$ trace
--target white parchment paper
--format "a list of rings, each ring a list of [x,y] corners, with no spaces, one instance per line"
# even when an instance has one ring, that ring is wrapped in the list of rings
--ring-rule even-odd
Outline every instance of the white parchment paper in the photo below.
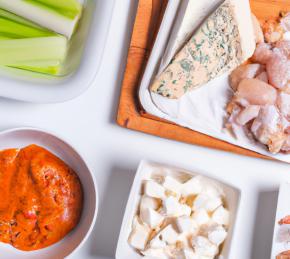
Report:
[[[192,6],[199,0],[187,0],[187,2],[177,1],[169,1],[156,41],[149,60],[140,86],[139,95],[140,101],[144,109],[149,113],[177,124],[208,135],[245,148],[274,158],[286,162],[290,162],[290,155],[282,154],[273,155],[268,151],[266,147],[250,139],[241,131],[237,134],[237,138],[233,137],[228,131],[224,129],[224,124],[227,114],[225,108],[232,94],[228,81],[229,74],[224,75],[199,88],[188,93],[178,100],[172,100],[150,92],[149,88],[154,78],[168,63],[182,44],[181,41],[182,37],[186,38],[193,33],[199,24],[196,20],[192,22],[186,21],[183,19],[194,19],[199,12],[199,18],[201,22],[206,17],[214,10],[221,0],[212,0],[208,1],[207,7],[199,5]],[[235,0],[238,1],[246,1],[248,5],[248,0]]]

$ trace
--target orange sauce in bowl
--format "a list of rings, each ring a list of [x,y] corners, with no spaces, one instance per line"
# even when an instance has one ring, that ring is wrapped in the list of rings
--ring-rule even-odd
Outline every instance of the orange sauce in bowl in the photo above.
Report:
[[[40,249],[51,245],[57,242],[67,235],[78,223],[81,215],[83,199],[82,187],[79,179],[75,172],[60,159],[45,149],[35,145],[31,145],[22,149],[12,149],[0,151],[0,241],[13,245],[17,249],[28,251]]]

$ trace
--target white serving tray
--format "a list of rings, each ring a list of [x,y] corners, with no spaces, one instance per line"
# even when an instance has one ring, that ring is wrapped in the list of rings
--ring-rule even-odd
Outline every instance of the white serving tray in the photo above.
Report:
[[[288,225],[280,226],[278,223],[281,219],[288,215],[290,215],[290,205],[289,201],[290,193],[290,183],[283,183],[280,185],[276,215],[275,220],[273,237],[272,246],[271,259],[275,259],[278,254],[285,251],[290,250],[290,225]],[[288,242],[281,242],[281,238],[284,238],[288,240]]]
[[[116,259],[125,259],[123,258],[137,259],[144,258],[134,250],[128,243],[128,238],[132,229],[132,224],[134,216],[136,215],[142,194],[142,181],[151,179],[151,175],[164,175],[170,173],[172,176],[181,177],[201,175],[213,182],[222,188],[225,194],[225,201],[230,212],[230,221],[228,235],[221,252],[222,259],[230,259],[230,253],[231,243],[234,237],[235,223],[237,219],[240,200],[241,195],[241,191],[235,187],[211,178],[206,177],[206,173],[198,171],[190,171],[170,166],[167,166],[156,163],[144,161],[141,161],[136,174],[131,190],[124,215],[120,233],[116,253]]]
[[[229,74],[225,74],[208,83],[201,87],[186,94],[178,100],[166,98],[157,94],[150,92],[149,88],[156,75],[160,72],[160,68],[164,66],[164,61],[169,59],[168,54],[168,47],[172,42],[172,37],[175,38],[176,29],[176,19],[183,16],[179,13],[185,11],[181,4],[185,2],[177,1],[169,1],[154,45],[141,82],[139,90],[139,99],[143,108],[148,113],[179,125],[199,132],[241,147],[245,148],[276,159],[290,163],[290,156],[286,154],[271,154],[264,145],[253,141],[249,138],[243,132],[239,132],[237,139],[224,128],[224,122],[227,115],[226,110],[226,106],[230,99],[230,96],[233,94],[228,82],[228,78]],[[243,0],[245,5],[249,3],[248,0]],[[221,0],[214,0],[213,5]],[[193,0],[183,0],[186,1],[195,1]],[[232,0],[236,2],[241,0]]]
[[[70,66],[76,66],[76,60],[82,56],[80,64],[75,73],[62,79],[58,79],[48,80],[44,78],[33,79],[29,78],[20,72],[17,76],[11,76],[9,70],[5,71],[1,71],[0,78],[0,97],[36,103],[54,103],[67,101],[76,97],[88,89],[93,82],[96,76],[100,66],[109,28],[115,0],[86,0],[85,8],[77,38],[85,41],[85,44],[76,44],[77,45],[73,51],[73,55],[78,57],[73,57]],[[84,52],[82,45],[84,45]]]

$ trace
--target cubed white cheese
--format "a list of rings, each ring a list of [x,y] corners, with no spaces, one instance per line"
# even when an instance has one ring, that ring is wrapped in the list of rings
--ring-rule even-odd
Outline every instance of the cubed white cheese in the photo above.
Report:
[[[163,186],[164,188],[176,194],[176,195],[180,195],[181,190],[182,186],[182,184],[178,181],[172,177],[170,176],[166,176],[164,177]]]
[[[218,246],[224,242],[227,236],[227,232],[222,226],[218,225],[214,225],[210,227],[209,226],[208,233],[208,239],[214,244]]]
[[[204,184],[203,193],[204,193],[210,197],[219,197],[223,196],[223,191],[220,186],[219,186],[215,183],[209,180],[204,179]]]
[[[208,239],[202,236],[197,236],[192,238],[192,247],[193,247],[196,254],[200,256],[214,256],[218,254],[218,248],[215,244],[211,243]]]
[[[229,211],[222,206],[220,206],[213,212],[212,216],[212,220],[217,223],[221,225],[227,226],[229,225],[229,221],[230,215]]]
[[[199,256],[195,254],[193,250],[189,248],[185,249],[183,249],[182,252],[183,259],[200,259],[200,258]]]
[[[147,249],[145,251],[141,251],[141,252],[145,257],[146,258],[150,259],[155,258],[166,259],[170,258],[165,254],[163,249],[158,249],[151,248]]]
[[[176,217],[185,216],[183,215],[189,216],[191,213],[191,208],[188,206],[184,204],[180,204],[177,198],[172,196],[169,196],[169,197],[163,200],[163,210],[166,216],[169,217]]]
[[[143,223],[147,224],[150,228],[154,229],[161,225],[164,219],[164,217],[156,211],[150,208],[145,209],[140,212],[140,217],[143,222]]]
[[[181,192],[183,196],[196,195],[200,193],[201,193],[202,189],[202,185],[201,178],[198,176],[194,177],[193,177],[182,185],[182,187]]]
[[[151,208],[151,209],[156,210],[158,209],[160,203],[159,202],[156,198],[153,198],[145,195],[143,196],[142,197],[140,203],[140,211]]]
[[[196,235],[194,234],[196,234],[198,230],[198,226],[194,219],[190,217],[186,216],[182,216],[184,217],[180,217],[176,218],[176,225],[178,229],[179,233],[184,234],[182,233],[188,234]]]
[[[167,245],[165,241],[161,240],[161,236],[158,234],[150,241],[149,246],[151,248],[155,248],[155,249],[167,247],[165,246]]]
[[[159,235],[160,240],[162,240],[166,242],[167,244],[172,245],[176,243],[178,239],[178,234],[171,224],[167,226],[161,231],[160,231],[158,235]]]
[[[200,226],[205,224],[209,222],[210,218],[209,215],[205,209],[199,209],[201,210],[196,210],[193,214],[192,216],[196,223]]]
[[[140,250],[144,250],[146,246],[149,236],[151,231],[149,227],[140,223],[137,217],[136,219],[136,216],[133,222],[132,230],[129,237],[128,241],[131,246],[135,248]]]
[[[161,185],[155,182],[155,181],[150,180],[145,182],[144,193],[148,196],[150,197],[162,199],[165,198],[165,188]]]
[[[196,198],[193,205],[193,209],[194,211],[202,209],[204,209],[210,212],[214,211],[217,208],[221,205],[222,205],[222,201],[221,197],[211,196],[213,197],[211,197],[206,194],[202,194],[199,194]]]

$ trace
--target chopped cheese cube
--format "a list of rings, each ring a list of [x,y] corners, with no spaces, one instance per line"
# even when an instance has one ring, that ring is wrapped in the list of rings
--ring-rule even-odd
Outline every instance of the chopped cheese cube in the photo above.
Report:
[[[182,184],[178,181],[172,177],[170,176],[166,176],[164,179],[163,183],[163,187],[172,192],[176,194],[176,195],[180,195],[181,190],[182,186]]]
[[[151,209],[156,210],[158,209],[160,203],[159,202],[156,198],[153,198],[145,195],[143,196],[142,197],[140,203],[140,211],[151,208]]]
[[[182,216],[184,217],[180,217],[176,218],[176,223],[179,233],[184,234],[190,234],[194,235],[196,234],[198,230],[198,226],[194,219],[190,217],[186,216]]]
[[[161,185],[152,180],[150,180],[145,182],[145,186],[144,191],[146,195],[150,197],[162,199],[165,198],[165,188]]]
[[[222,205],[222,201],[221,197],[217,197],[215,196],[211,197],[207,195],[202,193],[197,196],[194,202],[193,209],[194,210],[204,209],[210,212],[213,211],[221,205]]]
[[[165,254],[163,249],[160,249],[151,248],[147,249],[145,251],[141,251],[142,254],[149,259],[150,258],[152,259],[153,258],[168,259],[168,256]]]
[[[176,243],[178,239],[178,234],[175,230],[171,224],[167,226],[158,234],[158,235],[160,239],[161,240],[165,241],[167,244],[172,245]]]
[[[202,187],[202,185],[201,178],[198,176],[194,177],[193,177],[182,185],[182,189],[181,191],[183,196],[197,195],[197,194],[201,193],[203,185]]]
[[[209,222],[210,218],[206,210],[205,209],[202,209],[195,211],[192,216],[196,223],[200,226],[205,224]]]
[[[146,246],[149,236],[151,231],[149,227],[140,223],[138,218],[136,216],[133,222],[133,228],[130,234],[128,241],[130,245],[136,249],[144,250]]]
[[[221,225],[228,226],[229,222],[229,217],[230,219],[229,212],[229,211],[222,206],[218,207],[213,213],[212,216],[212,220],[217,223]]]
[[[164,218],[163,216],[154,210],[150,208],[146,208],[148,209],[143,210],[140,212],[140,216],[141,220],[151,228],[154,229],[161,225],[162,221],[163,223]]]
[[[214,225],[210,227],[209,226],[208,233],[208,239],[214,244],[218,246],[224,242],[226,238],[227,234],[227,232],[222,226],[218,225]]]
[[[213,257],[218,254],[218,248],[215,244],[211,243],[208,239],[202,236],[197,236],[192,238],[192,247],[193,247],[196,254],[200,256],[209,256]]]
[[[163,248],[167,246],[165,245],[167,245],[165,241],[161,240],[161,236],[160,235],[156,235],[150,242],[149,244],[150,248]]]
[[[163,201],[163,209],[166,216],[170,217],[174,217],[185,216],[183,215],[189,216],[191,213],[191,208],[188,206],[184,204],[180,204],[177,198],[170,196]]]

